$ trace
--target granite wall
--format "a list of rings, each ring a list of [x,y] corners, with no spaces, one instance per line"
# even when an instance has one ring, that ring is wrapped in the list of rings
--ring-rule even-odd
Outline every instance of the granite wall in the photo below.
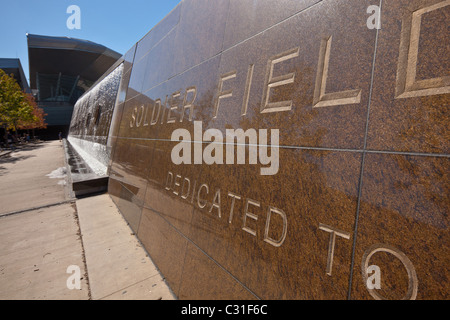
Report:
[[[449,121],[450,89],[449,0],[252,0],[184,0],[124,56],[123,71],[107,143],[111,150],[109,193],[178,297],[185,299],[449,299],[449,293]],[[248,134],[248,140],[227,140],[232,132]],[[381,9],[381,26],[377,25],[375,6]]]

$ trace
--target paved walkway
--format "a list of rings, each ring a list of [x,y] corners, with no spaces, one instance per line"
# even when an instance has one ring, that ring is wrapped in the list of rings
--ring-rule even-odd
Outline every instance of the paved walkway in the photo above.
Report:
[[[108,193],[83,199],[71,199],[66,184],[62,143],[54,141],[30,146],[19,151],[0,158],[0,300],[26,299],[68,299],[72,300],[95,299],[151,299],[175,299],[160,274],[110,198]]]

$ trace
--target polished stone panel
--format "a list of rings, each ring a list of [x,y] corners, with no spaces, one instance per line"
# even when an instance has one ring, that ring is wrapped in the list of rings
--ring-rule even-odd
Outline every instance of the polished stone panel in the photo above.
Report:
[[[450,239],[448,230],[450,221],[448,215],[450,208],[448,197],[450,190],[449,178],[450,166],[449,158],[376,154],[367,154],[365,163],[355,256],[355,267],[353,273],[353,284],[351,298],[358,299],[384,298],[389,299],[443,299],[448,300],[450,291],[449,272],[450,259],[448,246]],[[367,280],[363,276],[363,269],[372,265],[379,266],[381,275],[381,289],[368,291],[364,284]]]
[[[148,61],[149,56],[147,55],[139,60],[136,59],[133,64],[127,92],[126,97],[127,100],[132,98],[142,92],[143,85],[146,74],[147,67]]]
[[[385,0],[383,4],[383,16],[377,51],[377,63],[374,76],[374,84],[371,107],[369,129],[367,141],[368,148],[376,150],[391,150],[413,152],[440,153],[449,153],[449,133],[450,77],[449,73],[450,65],[449,26],[450,2],[439,0]]]
[[[207,0],[185,0],[181,5],[181,15],[179,24],[176,31],[176,36],[174,46],[172,50],[175,51],[175,59],[173,65],[177,73],[182,72],[220,53],[221,52],[227,19],[229,6],[229,0],[217,0],[213,1]]]
[[[208,300],[212,297],[218,300],[257,300],[256,296],[234,278],[224,269],[190,242],[188,244],[185,260],[185,266],[181,280],[180,289],[178,295],[178,299],[189,299]]]
[[[128,72],[133,66],[137,44],[134,45],[134,46],[125,53],[123,57],[124,61],[124,73]],[[127,85],[128,87],[128,84]]]
[[[177,71],[174,65],[174,62],[176,58],[176,51],[174,50],[176,38],[177,27],[168,33],[161,41],[156,44],[153,48],[142,60],[149,60],[144,70],[145,74],[143,81],[142,93],[146,92],[152,88],[165,81],[177,74]]]
[[[179,296],[180,283],[184,265],[184,261],[188,244],[188,240],[177,232],[170,224],[156,213],[148,209],[144,209],[138,234],[140,240],[149,254],[152,260],[163,275],[165,279],[176,296]]]
[[[142,141],[137,141],[118,138],[116,143],[116,147],[118,151],[115,155],[114,160],[110,168],[110,177],[109,192],[119,209],[134,231],[137,232],[139,225],[147,184],[147,179],[148,169],[151,164],[151,160],[146,157],[150,154],[152,149],[148,142]]]
[[[107,147],[110,151],[110,162],[113,157],[119,132],[120,124],[122,120],[124,105],[127,98],[127,93],[129,85],[136,47],[135,44],[124,56],[123,69],[123,73],[118,90],[115,105],[110,121],[109,133],[107,143]]]
[[[137,191],[139,190],[136,186],[129,184],[123,181],[117,180],[111,177],[110,176],[108,188],[108,191],[112,199],[126,220],[132,230],[136,233],[139,227],[142,211],[142,202],[136,198]]]
[[[276,1],[266,0],[254,0],[250,6],[248,1],[234,0],[230,0],[230,8],[228,12],[228,16],[226,30],[223,47],[226,49],[259,33],[290,17],[295,14],[306,9],[323,0],[310,0],[302,1],[280,0]]]
[[[176,7],[161,21],[146,34],[138,43],[136,54],[136,60],[139,60],[151,50],[169,34],[178,24],[180,19],[180,15],[182,3],[181,3]]]
[[[186,235],[189,234],[191,219],[192,221],[193,206],[191,202],[193,190],[201,167],[199,166],[189,168],[187,167],[180,168],[173,164],[170,158],[171,147],[175,143],[168,143],[156,140],[153,144],[152,164],[149,169],[148,184],[145,196],[145,207],[157,212],[181,232]],[[192,178],[185,179],[188,175]]]
[[[210,118],[211,112],[211,107],[214,103],[214,94],[216,90],[216,81],[219,76],[219,69],[220,57],[215,57],[185,72],[174,77],[168,81],[146,92],[143,97],[149,103],[144,107],[148,108],[147,117],[149,124],[146,128],[140,127],[129,128],[128,131],[133,135],[140,130],[139,137],[144,138],[166,140],[170,140],[174,130],[181,128],[187,129],[191,133],[191,137],[194,141],[193,128],[193,121],[199,120],[202,121]],[[129,112],[127,114],[128,118],[132,117]],[[206,120],[204,126],[207,127]]]

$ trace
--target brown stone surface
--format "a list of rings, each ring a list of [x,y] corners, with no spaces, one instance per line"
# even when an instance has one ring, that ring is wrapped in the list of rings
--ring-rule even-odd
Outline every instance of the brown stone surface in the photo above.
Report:
[[[181,282],[180,290],[178,294],[179,299],[191,299],[208,300],[212,298],[219,300],[255,300],[258,298],[241,284],[224,269],[213,260],[202,252],[202,251],[191,243],[188,244],[185,260],[185,265]],[[207,284],[207,287],[198,284]]]
[[[184,266],[184,261],[188,244],[188,240],[179,233],[165,220],[159,215],[148,209],[144,209],[138,234],[139,238],[157,267],[164,276],[174,294],[178,297],[180,288],[180,283]]]
[[[285,20],[301,11],[305,10],[315,4],[323,0],[310,0],[300,1],[280,0],[275,2],[270,0],[254,0],[251,5],[248,2],[236,0],[230,0],[230,7],[228,11],[228,16],[226,30],[223,47],[228,48],[257,34]]]
[[[448,250],[449,70],[449,0],[382,0],[382,30],[369,29],[367,8],[376,2],[356,0],[288,1],[185,0],[139,42],[126,56],[121,92],[126,94],[116,107],[110,138],[113,149],[110,170],[109,192],[178,297],[184,299],[351,299],[387,298],[448,299]],[[203,134],[207,129],[217,129],[224,137],[227,129],[279,129],[279,171],[274,175],[261,175],[262,164],[249,164],[248,154],[245,164],[173,164],[170,153],[179,142],[171,141],[173,131],[182,128],[189,131],[193,157],[195,146],[209,147],[194,135],[194,121],[201,121]],[[369,264],[379,266],[381,271],[381,289],[368,290],[362,270],[365,253]]]
[[[145,155],[152,153],[148,142],[138,141],[130,141],[118,139],[115,147],[119,150],[115,155],[118,161],[113,162],[110,171],[109,192],[115,202],[134,231],[137,232],[139,225],[144,198],[147,186],[146,178],[148,173],[148,162]],[[128,148],[129,152],[123,152]]]
[[[449,178],[449,158],[373,154],[368,154],[366,159],[359,219],[352,295],[353,299],[366,299],[371,297],[365,287],[362,275],[362,259],[364,254],[371,246],[379,244],[381,248],[388,249],[392,246],[407,257],[413,266],[408,268],[407,260],[398,258],[391,252],[382,251],[376,253],[368,261],[370,265],[378,265],[381,270],[381,288],[376,294],[387,299],[400,299],[408,297],[408,286],[410,281],[418,287],[417,299],[449,299],[449,246],[450,240],[448,231],[449,225],[448,215],[450,208],[448,197],[450,191]],[[414,277],[408,277],[408,269],[417,274],[417,280],[413,281]]]

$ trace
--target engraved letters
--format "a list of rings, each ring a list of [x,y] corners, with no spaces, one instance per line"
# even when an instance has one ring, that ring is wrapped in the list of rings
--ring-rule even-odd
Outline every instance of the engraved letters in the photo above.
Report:
[[[295,77],[295,73],[291,73],[283,75],[277,77],[273,77],[273,73],[275,64],[294,58],[299,56],[299,48],[294,48],[294,49],[287,51],[269,59],[267,67],[267,73],[264,92],[261,105],[261,113],[268,113],[284,111],[290,111],[292,108],[292,100],[284,101],[273,102],[269,102],[270,98],[270,90],[274,88],[288,84],[294,83]]]
[[[418,280],[416,272],[414,267],[412,263],[406,255],[398,249],[386,244],[377,244],[370,247],[364,254],[362,260],[362,275],[365,284],[369,280],[367,272],[369,268],[369,263],[371,258],[375,253],[380,252],[385,252],[391,254],[400,260],[406,269],[409,281],[407,293],[405,295],[402,300],[415,300],[417,296],[418,290]],[[385,300],[385,298],[378,293],[375,289],[368,286],[367,288],[370,294],[374,299],[379,300]]]
[[[256,221],[258,220],[258,216],[254,214],[249,211],[250,208],[249,207],[250,205],[258,207],[260,207],[260,203],[256,201],[251,199],[247,199],[246,201],[245,210],[243,218],[243,222],[242,229],[252,235],[256,236],[256,231],[247,226],[247,217],[252,219]]]
[[[186,92],[183,103],[183,108],[180,119],[180,122],[184,122],[183,121],[185,115],[185,111],[188,110],[189,112],[189,121],[193,121],[194,106],[194,102],[196,99],[197,95],[197,91],[196,87],[191,87],[186,89]],[[192,98],[191,98],[188,103],[188,95],[189,95],[192,94]]]
[[[330,276],[332,275],[332,269],[334,254],[336,236],[338,236],[348,240],[349,238],[350,240],[350,233],[343,231],[338,230],[332,227],[328,226],[324,224],[320,224],[319,229],[326,232],[330,233],[328,249],[328,256],[327,261],[326,274]]]
[[[172,93],[170,97],[166,95],[164,105],[161,99],[156,99],[152,105],[146,104],[134,108],[131,115],[130,128],[136,127],[137,128],[141,127],[154,126],[159,123],[157,122],[171,124],[177,122],[176,113],[180,114],[179,119],[179,123],[183,122],[186,113],[189,112],[189,121],[193,121],[194,107],[194,103],[197,97],[197,91],[196,87],[190,87],[186,89],[183,100],[183,105],[180,109],[180,104],[182,93],[179,91]],[[167,104],[170,104],[165,119],[165,109]],[[148,120],[150,107],[152,109],[150,123]]]
[[[175,123],[176,119],[171,117],[171,112],[178,109],[178,105],[176,103],[177,98],[179,98],[181,94],[180,92],[176,92],[172,94],[172,103],[168,111],[167,119],[167,123]],[[175,99],[175,103],[174,101]]]
[[[248,105],[249,101],[250,93],[253,77],[254,69],[254,65],[252,64],[250,65],[249,65],[246,83],[244,95],[242,108],[241,115],[244,116],[247,114]]]
[[[259,238],[262,237],[262,241],[274,247],[281,247],[286,238],[288,221],[286,213],[282,210],[273,206],[267,206],[267,209],[263,208],[261,202],[248,198],[242,196],[230,191],[225,193],[228,197],[222,200],[222,193],[221,189],[211,189],[209,185],[205,183],[200,184],[200,187],[196,190],[197,181],[192,181],[190,178],[175,174],[169,171],[166,178],[164,189],[178,197],[189,202],[199,208],[219,219],[223,219],[222,201],[228,201],[230,205],[230,210],[225,222],[229,225],[238,221],[232,218],[238,213],[242,218],[238,227],[253,237]],[[272,222],[277,220],[282,222],[280,227],[274,227]],[[259,229],[261,229],[264,225],[264,233],[260,234]],[[267,212],[265,216],[266,220],[259,218],[264,218],[264,211]],[[237,211],[237,207],[242,209]]]
[[[286,237],[287,233],[287,217],[285,213],[281,210],[280,209],[269,206],[267,214],[266,225],[264,237],[264,241],[276,247],[280,247],[283,243]],[[283,222],[283,228],[282,233],[279,239],[277,240],[274,239],[270,237],[269,236],[270,223],[271,219],[272,213],[276,213],[277,214],[282,218]]]
[[[214,114],[214,118],[217,118],[219,110],[219,108],[220,100],[225,98],[232,97],[232,91],[231,89],[223,91],[223,86],[225,81],[232,79],[236,77],[236,72],[234,71],[229,73],[222,75],[219,81],[219,86],[218,91],[219,93],[215,103]]]
[[[450,0],[446,0],[425,8],[416,11],[403,22],[400,47],[400,54],[398,66],[396,89],[396,98],[398,99],[450,93],[450,76],[444,76],[431,79],[421,80],[416,79],[418,60],[422,16],[427,13],[444,8],[450,4]]]
[[[402,27],[395,95],[395,99],[416,97],[450,93],[450,76],[446,75],[430,79],[416,80],[417,71],[422,18],[427,13],[444,8],[450,4],[450,0],[445,0],[433,5],[415,11],[404,20]],[[329,36],[321,40],[321,45],[318,54],[318,61],[312,108],[318,108],[340,106],[361,103],[362,89],[354,89],[338,92],[326,92],[333,37]],[[295,72],[274,76],[274,70],[277,65],[292,59],[298,58],[300,54],[300,48],[297,47],[270,57],[267,62],[263,90],[259,110],[261,114],[292,111],[293,107],[293,100],[277,101],[271,101],[271,94],[274,89],[294,83],[296,76]],[[160,123],[174,124],[177,120],[181,123],[189,112],[189,121],[193,121],[195,104],[198,92],[194,85],[186,89],[183,96],[182,91],[178,91],[166,96],[163,105],[161,99],[156,99],[152,107],[151,126],[156,125],[160,118]],[[221,75],[218,80],[214,102],[212,115],[214,119],[218,117],[222,100],[233,97],[233,80],[238,76],[238,71],[234,70]],[[240,113],[241,116],[246,116],[248,112],[250,94],[254,80],[255,64],[249,64],[248,66]],[[149,125],[147,117],[149,105],[132,108],[131,113],[130,128],[145,127]],[[367,22],[369,28],[380,29],[380,7],[371,5],[366,12],[374,12]],[[180,101],[182,101],[182,105],[180,109]],[[164,114],[167,108],[167,115]]]
[[[313,108],[334,106],[361,103],[361,90],[359,89],[333,93],[326,93],[326,85],[328,76],[329,64],[331,52],[332,37],[322,40],[321,48],[320,50],[318,68],[314,96]]]
[[[450,6],[450,0],[445,0],[415,11],[403,21],[402,27],[395,95],[396,99],[416,97],[450,93],[450,76],[446,75],[430,79],[416,80],[422,19],[425,14]],[[326,92],[333,37],[330,36],[321,40],[313,100],[313,108],[329,107],[342,105],[357,104],[361,102],[362,90],[358,89],[330,93]],[[274,69],[277,64],[299,57],[301,48],[296,47],[287,51],[274,55],[268,59],[260,108],[260,114],[291,111],[293,106],[293,100],[277,101],[271,101],[271,93],[273,89],[294,83],[296,76],[295,72],[274,76]],[[167,109],[166,123],[175,123],[177,120],[174,115],[178,111],[180,123],[186,117],[186,109],[189,113],[189,121],[193,121],[194,109],[194,103],[197,97],[197,87],[189,87],[181,99],[182,92],[178,91],[166,97],[164,105],[170,100],[168,108],[162,106],[161,99],[157,99],[154,103],[150,125],[155,125],[160,117],[162,125],[165,109]],[[234,70],[221,75],[218,82],[216,96],[213,107],[213,119],[219,116],[221,100],[233,97],[233,80],[237,77],[238,71]],[[242,99],[241,116],[246,116],[248,111],[250,93],[254,79],[255,64],[249,64],[246,78],[244,91]],[[149,105],[142,105],[131,110],[130,128],[148,127],[147,113]],[[367,13],[374,13],[367,21],[368,27],[372,29],[380,29],[380,8],[376,6],[368,6]],[[181,109],[178,102],[183,101]]]
[[[241,196],[235,194],[229,191],[228,196],[232,198],[231,207],[230,211],[229,218],[228,222],[231,224],[232,222],[234,210],[235,202],[236,199],[241,200]]]

